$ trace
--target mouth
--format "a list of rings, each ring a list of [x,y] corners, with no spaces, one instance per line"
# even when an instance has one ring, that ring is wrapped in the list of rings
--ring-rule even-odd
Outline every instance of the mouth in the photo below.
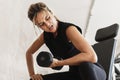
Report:
[[[49,28],[50,31],[52,31],[54,27],[53,26],[52,24]]]

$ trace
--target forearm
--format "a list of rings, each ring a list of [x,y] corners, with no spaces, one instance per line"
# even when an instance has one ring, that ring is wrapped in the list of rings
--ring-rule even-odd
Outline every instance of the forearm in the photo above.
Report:
[[[34,75],[35,74],[33,65],[33,61],[32,54],[26,53],[26,58],[27,64],[29,75],[30,76]]]
[[[82,62],[90,62],[94,63],[97,62],[97,56],[95,55],[89,55],[86,53],[81,53],[79,54],[67,59],[59,61],[58,64],[59,66],[68,65],[77,65],[81,63]]]

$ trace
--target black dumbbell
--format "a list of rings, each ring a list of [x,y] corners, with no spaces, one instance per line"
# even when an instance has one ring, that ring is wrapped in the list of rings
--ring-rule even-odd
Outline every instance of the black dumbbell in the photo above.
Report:
[[[37,56],[36,60],[38,65],[42,67],[49,67],[53,61],[52,53],[51,55],[49,52],[43,51],[41,52],[37,55]],[[57,70],[61,70],[63,66],[61,66],[57,67],[51,68]],[[57,59],[58,59],[58,58],[57,57]],[[59,60],[60,60],[60,59],[59,58]]]

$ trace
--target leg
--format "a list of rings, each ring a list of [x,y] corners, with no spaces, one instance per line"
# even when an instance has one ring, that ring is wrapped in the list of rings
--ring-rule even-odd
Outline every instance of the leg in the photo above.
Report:
[[[82,80],[106,80],[106,74],[104,70],[96,65],[92,63],[88,62],[84,62],[80,64],[79,67],[79,73]]]
[[[43,80],[82,80],[76,75],[74,75],[76,74],[71,72],[67,71],[69,72],[65,72],[55,73],[51,74],[43,75]]]

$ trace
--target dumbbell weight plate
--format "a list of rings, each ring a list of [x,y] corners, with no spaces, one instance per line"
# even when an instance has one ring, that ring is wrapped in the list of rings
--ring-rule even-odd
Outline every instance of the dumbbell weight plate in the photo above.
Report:
[[[37,60],[37,64],[42,67],[49,67],[50,65],[53,61],[53,57],[52,56],[49,52],[43,51],[39,53],[36,59]]]

